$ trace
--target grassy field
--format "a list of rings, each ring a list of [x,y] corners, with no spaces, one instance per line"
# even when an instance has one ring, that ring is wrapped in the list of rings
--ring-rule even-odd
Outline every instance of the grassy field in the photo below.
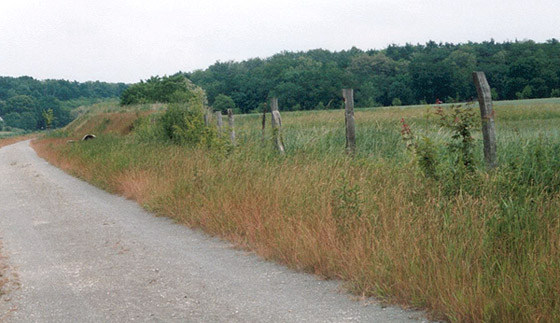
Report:
[[[430,106],[365,109],[356,111],[357,153],[353,158],[345,154],[344,114],[341,110],[282,113],[286,155],[278,155],[272,146],[272,132],[269,128],[262,144],[260,115],[236,116],[237,146],[233,149],[226,144],[216,148],[172,144],[162,138],[157,119],[161,108],[143,107],[121,112],[107,106],[97,113],[85,114],[66,129],[34,143],[35,149],[52,163],[105,189],[136,200],[149,210],[230,240],[265,257],[323,277],[343,279],[349,290],[359,295],[376,296],[387,302],[427,309],[433,317],[454,321],[519,322],[560,321],[560,201],[560,103],[557,99],[501,102],[495,104],[499,168],[488,172],[483,163],[479,117],[472,132],[473,168],[467,169],[461,163],[461,155],[449,147],[454,141],[452,131],[438,124],[439,117]],[[403,121],[410,127],[417,150],[408,149],[401,133]],[[86,133],[98,134],[97,140],[68,144],[66,140],[79,138]],[[421,165],[427,155],[434,164],[434,174],[429,175]]]

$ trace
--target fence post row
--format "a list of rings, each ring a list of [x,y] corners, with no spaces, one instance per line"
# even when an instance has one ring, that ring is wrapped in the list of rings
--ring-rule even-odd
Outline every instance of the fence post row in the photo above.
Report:
[[[278,107],[278,98],[271,98],[271,114],[272,116],[271,121],[273,132],[274,142],[276,147],[281,154],[285,153],[285,149],[283,143],[281,134],[281,130],[282,122]]]
[[[354,105],[353,90],[354,89],[348,88],[342,90],[342,94],[345,102],[345,114],[346,136],[346,151],[351,154],[354,154],[356,150],[355,133]]]
[[[231,143],[234,147],[235,145],[235,138],[234,121],[234,117],[232,109],[227,109],[228,121],[229,126],[230,130],[230,137]]]
[[[216,111],[215,114],[216,114],[217,124],[218,132],[220,133],[222,132],[222,128],[223,124],[221,111]]]
[[[484,157],[488,168],[492,169],[492,168],[496,167],[496,139],[494,119],[494,114],[490,87],[488,83],[484,72],[476,71],[472,73],[474,82],[476,87],[481,115],[482,123],[482,128],[484,148]]]

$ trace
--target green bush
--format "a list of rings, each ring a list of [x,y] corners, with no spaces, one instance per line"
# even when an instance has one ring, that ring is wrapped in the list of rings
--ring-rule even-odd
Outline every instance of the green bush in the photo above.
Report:
[[[160,118],[158,123],[165,139],[175,144],[190,146],[206,147],[215,149],[219,151],[226,151],[229,147],[226,139],[219,135],[215,127],[205,126],[204,118],[207,108],[204,103],[205,97],[201,95],[197,95],[187,103],[176,103],[170,104],[167,110]],[[153,136],[157,138],[158,134],[156,131]]]
[[[204,123],[204,110],[198,106],[190,104],[180,104],[170,104],[167,110],[160,119],[164,133],[168,139],[177,144],[188,144],[197,145],[209,140],[214,134]]]
[[[213,106],[214,110],[223,112],[223,113],[227,112],[228,108],[234,110],[236,107],[235,103],[232,98],[226,95],[222,94],[220,94],[215,98]]]
[[[464,166],[467,171],[474,171],[475,167],[474,148],[474,139],[472,135],[472,130],[475,124],[475,112],[470,105],[463,107],[460,105],[453,105],[448,113],[440,106],[435,109],[437,109],[436,113],[440,118],[438,123],[441,127],[451,131],[451,140],[447,145],[452,156],[454,156],[455,162],[455,166]]]
[[[172,76],[165,76],[161,78],[157,76],[152,77],[146,81],[142,81],[131,86],[122,93],[121,98],[121,105],[126,105],[148,103],[177,103],[186,102],[194,98],[201,90],[183,75],[179,74]]]

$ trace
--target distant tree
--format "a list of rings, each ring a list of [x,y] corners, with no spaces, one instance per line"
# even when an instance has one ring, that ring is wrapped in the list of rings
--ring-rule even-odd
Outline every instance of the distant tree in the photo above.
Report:
[[[163,103],[175,103],[186,102],[192,98],[196,86],[182,74],[177,74],[172,76],[167,76],[161,77],[157,76],[153,76],[145,81],[141,81],[131,86],[124,91],[121,96],[121,105],[126,105],[146,103],[154,103],[158,102]]]
[[[7,109],[12,112],[22,113],[25,112],[31,112],[35,110],[36,106],[36,102],[34,98],[30,96],[26,95],[18,95],[14,96],[7,100],[6,105],[7,103]]]
[[[42,114],[45,124],[47,130],[50,130],[52,126],[54,119],[54,114],[53,109],[50,108],[46,110],[43,110]]]
[[[234,100],[230,97],[226,95],[222,94],[219,94],[215,99],[214,101],[213,108],[218,111],[225,112],[229,109],[235,109],[236,107]]]
[[[31,130],[37,129],[37,120],[34,114],[30,112],[25,112],[21,113],[11,112],[6,115],[4,119],[5,119],[7,125],[11,127],[22,129]]]

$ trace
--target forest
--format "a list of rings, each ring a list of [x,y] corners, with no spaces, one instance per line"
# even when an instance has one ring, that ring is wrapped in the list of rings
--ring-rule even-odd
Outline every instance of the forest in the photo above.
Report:
[[[0,117],[5,121],[0,123],[0,129],[9,130],[13,128],[29,130],[37,130],[46,128],[44,113],[50,110],[53,118],[51,126],[55,128],[68,124],[72,119],[71,110],[81,105],[88,105],[109,98],[118,98],[128,86],[123,83],[87,82],[81,83],[74,81],[47,79],[49,80],[37,80],[28,76],[20,77],[0,77]]]
[[[207,92],[210,105],[214,105],[217,97],[221,103],[226,96],[233,101],[239,112],[245,113],[260,110],[269,96],[278,96],[281,110],[308,110],[341,107],[341,88],[350,87],[355,89],[356,107],[363,107],[433,103],[438,99],[444,102],[467,101],[476,96],[471,74],[475,70],[484,71],[492,88],[494,99],[504,100],[554,97],[560,96],[560,43],[556,38],[538,44],[532,40],[497,43],[493,40],[480,43],[471,42],[460,44],[428,42],[424,45],[391,45],[381,50],[363,50],[356,48],[335,52],[319,49],[302,52],[282,52],[266,59],[254,58],[239,62],[217,62],[206,69],[183,73],[188,78]]]

